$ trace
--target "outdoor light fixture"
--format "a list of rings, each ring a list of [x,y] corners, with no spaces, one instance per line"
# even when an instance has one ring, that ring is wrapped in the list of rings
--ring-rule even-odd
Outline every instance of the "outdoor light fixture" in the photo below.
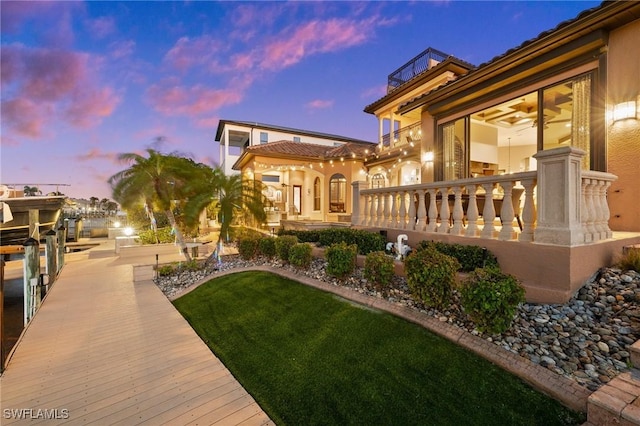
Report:
[[[635,119],[637,115],[637,109],[636,100],[631,100],[633,101],[629,101],[616,104],[613,108],[613,113],[612,117],[614,122],[622,120],[631,118]]]
[[[433,151],[426,151],[428,152],[424,152],[422,158],[424,163],[425,162],[433,162],[434,160],[434,155]]]
[[[133,229],[130,227],[126,227],[124,230],[124,234],[127,236],[131,236],[133,233]]]
[[[122,225],[121,224],[119,221],[115,221],[114,223],[114,227],[117,228],[118,228]]]

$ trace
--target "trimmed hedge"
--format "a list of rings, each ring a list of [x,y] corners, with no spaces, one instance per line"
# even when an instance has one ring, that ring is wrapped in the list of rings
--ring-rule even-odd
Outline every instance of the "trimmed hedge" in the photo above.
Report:
[[[422,250],[431,247],[442,253],[457,259],[460,264],[460,271],[467,272],[471,272],[478,268],[491,267],[499,267],[498,261],[494,254],[485,248],[479,246],[456,244],[451,244],[440,242],[429,241],[423,240],[417,245],[416,250]]]

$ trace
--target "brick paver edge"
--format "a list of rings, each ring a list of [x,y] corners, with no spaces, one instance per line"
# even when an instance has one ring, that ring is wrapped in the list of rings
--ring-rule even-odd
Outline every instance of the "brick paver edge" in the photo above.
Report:
[[[455,326],[426,315],[408,307],[362,294],[345,287],[337,286],[285,270],[268,266],[254,266],[242,268],[234,268],[212,274],[198,281],[189,287],[168,298],[172,301],[194,290],[201,285],[213,279],[240,272],[249,271],[257,271],[270,272],[302,283],[320,290],[332,293],[346,299],[368,307],[387,312],[419,325],[445,338],[450,340],[497,365],[520,378],[542,392],[559,401],[570,409],[587,413],[587,400],[593,392],[570,379],[558,374],[523,357]]]

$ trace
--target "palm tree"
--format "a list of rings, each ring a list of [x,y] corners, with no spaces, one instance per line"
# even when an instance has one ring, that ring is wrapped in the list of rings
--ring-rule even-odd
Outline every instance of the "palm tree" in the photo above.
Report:
[[[38,194],[42,194],[38,187],[34,186],[33,187],[31,186],[25,185],[23,189],[23,192],[25,196],[35,196]]]
[[[221,226],[219,240],[229,240],[229,229],[234,220],[241,218],[246,222],[253,220],[263,224],[266,220],[266,213],[264,209],[266,198],[262,192],[262,183],[258,181],[243,179],[241,175],[226,176],[222,168],[218,166],[212,169],[208,166],[200,164],[198,168],[198,178],[191,181],[187,189],[191,194],[185,206],[185,215],[187,222],[192,223],[197,220],[200,213],[213,202],[218,212],[218,219]]]
[[[148,158],[135,153],[127,153],[119,154],[118,159],[123,162],[131,163],[130,167],[111,176],[108,181],[112,187],[113,198],[121,204],[125,209],[146,203],[149,207],[156,207],[164,211],[175,233],[177,241],[187,260],[191,260],[188,250],[181,232],[177,225],[171,206],[172,200],[179,199],[184,186],[194,174],[194,162],[177,154],[162,154],[152,149],[147,149]]]

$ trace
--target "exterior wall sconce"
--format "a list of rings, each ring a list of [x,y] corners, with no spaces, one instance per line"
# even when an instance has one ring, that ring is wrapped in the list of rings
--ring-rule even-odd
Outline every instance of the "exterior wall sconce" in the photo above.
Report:
[[[422,158],[423,162],[425,163],[434,161],[434,152],[432,151],[428,151],[423,153]]]
[[[613,112],[612,116],[613,122],[632,118],[633,119],[637,119],[637,105],[635,100],[631,100],[633,101],[629,101],[616,104],[613,108]]]

